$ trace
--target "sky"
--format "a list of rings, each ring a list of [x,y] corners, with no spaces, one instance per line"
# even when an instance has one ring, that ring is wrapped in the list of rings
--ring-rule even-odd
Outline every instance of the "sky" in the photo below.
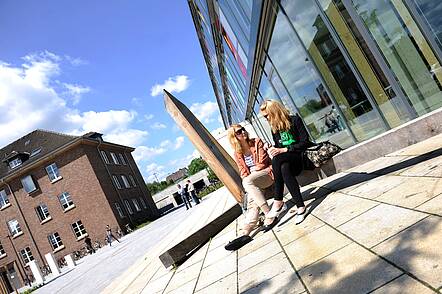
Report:
[[[81,135],[91,131],[101,132],[106,141],[137,148],[132,154],[146,181],[162,180],[170,173],[188,165],[192,159],[199,156],[194,147],[165,110],[162,89],[166,88],[192,110],[209,131],[215,131],[223,126],[190,13],[186,0],[75,1],[59,0],[27,1],[0,0],[0,148],[36,129],[42,129],[76,135]]]

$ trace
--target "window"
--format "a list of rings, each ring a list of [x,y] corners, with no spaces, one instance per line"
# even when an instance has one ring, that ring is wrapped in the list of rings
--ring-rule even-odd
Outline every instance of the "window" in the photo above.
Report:
[[[125,205],[127,210],[128,210],[129,214],[133,214],[133,211],[128,200],[124,200]]]
[[[125,187],[128,188],[130,188],[130,185],[125,175],[121,175],[121,178],[123,182]]]
[[[54,163],[46,167],[46,171],[51,182],[55,181],[56,180],[61,178],[59,171],[56,164]]]
[[[134,199],[131,199],[134,206],[136,210],[137,211],[141,211],[141,209],[136,198],[132,198]]]
[[[119,189],[120,189],[122,188],[117,176],[116,175],[112,175],[112,178],[116,187]]]
[[[4,189],[2,190],[0,190],[0,208],[6,207],[10,202],[9,201],[8,196],[5,191]]]
[[[109,158],[107,156],[106,152],[102,150],[101,153],[103,159],[106,164],[110,164]]]
[[[121,207],[117,201],[115,204],[115,206],[116,208],[120,217],[120,218],[124,218],[124,214],[121,208]]]
[[[133,187],[136,187],[137,186],[135,181],[132,175],[129,175],[129,178],[131,183]]]
[[[84,226],[81,221],[82,220],[80,220],[71,225],[75,235],[76,235],[77,239],[83,237],[81,236],[85,236],[87,233]]]
[[[125,165],[127,164],[123,154],[119,153],[119,157],[122,164]]]
[[[114,163],[116,164],[120,164],[117,157],[115,153],[111,152],[110,153],[110,154]]]
[[[69,193],[68,192],[64,192],[59,196],[59,200],[64,210],[68,209],[69,207],[74,206],[74,204]]]
[[[18,235],[23,232],[22,231],[20,226],[17,220],[15,219],[8,221],[8,224],[9,230],[13,237]]]
[[[29,263],[30,261],[34,260],[34,258],[31,251],[29,247],[25,247],[27,248],[22,249],[20,252],[23,260],[25,264]]]
[[[48,219],[50,219],[50,216],[48,208],[45,204],[40,204],[39,206],[35,208],[36,210],[36,212],[40,221],[42,222]]]
[[[29,175],[21,179],[21,184],[22,182],[23,187],[27,193],[30,193],[36,190],[37,188],[31,175]]]
[[[60,235],[56,232],[48,236],[48,239],[50,244],[53,249],[54,250],[55,250],[63,246],[64,248]]]
[[[147,209],[147,208],[146,204],[143,198],[141,197],[139,197],[139,199],[143,208],[146,209]]]
[[[22,160],[20,158],[16,158],[12,160],[9,163],[10,168],[12,169],[17,167],[21,165],[22,164]]]
[[[5,252],[3,247],[0,241],[0,256],[5,256],[6,254],[6,252]]]
[[[33,149],[31,152],[30,157],[32,157],[40,153],[42,149],[40,146],[39,148]]]

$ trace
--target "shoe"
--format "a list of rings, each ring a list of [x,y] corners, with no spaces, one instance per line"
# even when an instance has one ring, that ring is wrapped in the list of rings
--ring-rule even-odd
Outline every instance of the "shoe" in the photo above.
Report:
[[[304,209],[305,210],[301,213],[296,213],[295,216],[295,223],[296,225],[301,223],[305,218],[306,212],[308,210]]]
[[[283,205],[278,209],[280,210],[275,210],[274,207],[275,207],[273,204],[271,210],[266,214],[266,218],[274,218],[278,217],[281,213],[287,210],[287,206],[284,202]]]
[[[234,251],[239,249],[251,241],[252,241],[252,239],[251,237],[247,235],[243,235],[229,242],[225,247],[226,250],[230,251]]]
[[[267,225],[263,225],[262,229],[264,231],[262,232],[267,232],[271,230],[277,223],[278,221],[278,217],[275,217],[272,223],[271,223]]]

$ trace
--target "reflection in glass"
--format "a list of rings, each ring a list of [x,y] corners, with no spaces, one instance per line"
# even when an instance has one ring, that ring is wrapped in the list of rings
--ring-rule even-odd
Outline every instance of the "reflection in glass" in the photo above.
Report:
[[[442,48],[442,1],[432,0],[413,0],[416,6],[419,13],[427,24],[433,34],[434,39],[441,50]]]
[[[303,43],[309,53],[312,60],[318,69],[327,85],[340,107],[348,122],[351,129],[358,140],[365,140],[378,134],[385,130],[382,119],[377,111],[373,108],[354,75],[341,52],[324,23],[318,12],[317,8],[312,1],[294,0],[282,0],[281,4]],[[304,62],[311,62],[308,59]]]
[[[341,0],[320,0],[320,5],[329,19],[341,41],[368,88],[390,127],[395,127],[410,120],[415,117],[414,112],[406,101],[397,96],[374,57],[372,52],[369,48],[346,9]]]
[[[441,89],[442,73],[440,64],[436,57],[411,16],[407,8],[399,1],[376,0],[370,1],[356,0],[352,0],[355,10],[359,14],[368,30],[378,46],[399,83],[419,116],[436,109],[442,106],[442,96]]]
[[[312,64],[309,60],[303,48],[286,17],[279,10],[276,20],[268,53],[275,67],[274,72],[270,63],[265,63],[265,70],[269,75],[276,89],[284,100],[292,99],[304,121],[306,126],[314,140],[319,141],[329,139],[343,147],[347,147],[353,144],[353,140],[345,124],[340,112],[335,108]]]

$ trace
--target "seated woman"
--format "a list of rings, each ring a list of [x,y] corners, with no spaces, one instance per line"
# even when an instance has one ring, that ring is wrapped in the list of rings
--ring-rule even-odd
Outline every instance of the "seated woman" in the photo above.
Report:
[[[267,214],[270,210],[264,195],[263,189],[270,187],[273,183],[270,158],[264,148],[264,144],[262,140],[258,138],[251,139],[245,129],[241,125],[233,124],[228,131],[228,136],[231,146],[235,149],[234,157],[239,169],[241,178],[243,179],[242,184],[248,196],[248,212],[246,218],[246,223],[243,229],[243,234],[247,236],[256,228],[258,223],[260,210]],[[266,225],[273,222],[272,218],[266,219]]]
[[[302,154],[306,149],[314,144],[309,140],[309,136],[305,128],[301,119],[298,115],[290,116],[289,112],[283,105],[276,101],[272,100],[266,100],[260,107],[260,111],[264,118],[266,118],[271,128],[275,146],[268,148],[269,155],[272,157],[272,165],[275,181],[275,200],[270,211],[266,217],[276,217],[287,208],[283,200],[284,183],[286,185],[297,207],[293,212],[296,212],[295,223],[298,224],[303,221],[306,209],[300,192],[300,188],[296,178],[303,169]]]

